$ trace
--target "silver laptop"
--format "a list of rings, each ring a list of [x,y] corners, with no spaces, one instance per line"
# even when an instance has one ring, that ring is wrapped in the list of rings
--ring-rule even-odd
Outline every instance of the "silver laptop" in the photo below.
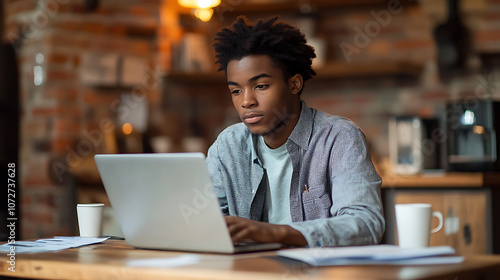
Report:
[[[95,156],[95,160],[108,197],[115,214],[116,220],[122,231],[126,242],[131,246],[140,248],[222,253],[232,253],[276,249],[280,248],[280,244],[272,243],[240,244],[234,245],[231,239],[210,178],[205,163],[205,156],[201,153],[170,153],[166,154],[103,154]]]

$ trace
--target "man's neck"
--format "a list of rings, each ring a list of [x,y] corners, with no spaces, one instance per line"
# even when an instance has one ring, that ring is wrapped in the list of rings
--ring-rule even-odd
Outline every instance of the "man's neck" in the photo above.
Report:
[[[281,123],[277,126],[275,130],[267,134],[263,135],[264,140],[268,147],[272,149],[278,148],[285,144],[289,137],[293,131],[300,117],[301,109],[301,103],[299,99],[297,107],[298,109],[288,117],[281,121]]]

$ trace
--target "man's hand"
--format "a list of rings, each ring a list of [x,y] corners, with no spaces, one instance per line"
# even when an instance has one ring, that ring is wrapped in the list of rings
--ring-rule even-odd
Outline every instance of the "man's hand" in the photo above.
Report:
[[[233,242],[239,242],[250,239],[257,242],[266,243],[281,243],[286,245],[303,246],[307,245],[307,242],[300,232],[287,225],[279,225],[256,221],[244,218],[232,216],[226,216],[225,220],[231,235]]]

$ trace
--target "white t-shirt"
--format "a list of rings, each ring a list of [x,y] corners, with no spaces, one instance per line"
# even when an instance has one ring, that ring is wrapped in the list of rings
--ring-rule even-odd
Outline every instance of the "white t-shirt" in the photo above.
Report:
[[[288,224],[292,223],[290,208],[290,188],[293,168],[290,157],[285,144],[275,149],[269,148],[265,142],[262,136],[259,136],[258,145],[258,153],[261,160],[267,176],[264,177],[266,188],[266,197],[263,221],[275,224]]]

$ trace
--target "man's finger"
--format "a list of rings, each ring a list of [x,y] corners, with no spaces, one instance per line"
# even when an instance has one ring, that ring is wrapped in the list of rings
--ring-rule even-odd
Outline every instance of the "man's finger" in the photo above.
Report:
[[[231,235],[231,236],[242,230],[245,226],[244,224],[240,223],[230,223],[232,224],[228,224],[228,228]]]
[[[233,242],[239,242],[243,240],[251,239],[249,235],[249,232],[247,228],[242,228],[242,229],[238,231],[233,235],[232,233],[231,237]]]

